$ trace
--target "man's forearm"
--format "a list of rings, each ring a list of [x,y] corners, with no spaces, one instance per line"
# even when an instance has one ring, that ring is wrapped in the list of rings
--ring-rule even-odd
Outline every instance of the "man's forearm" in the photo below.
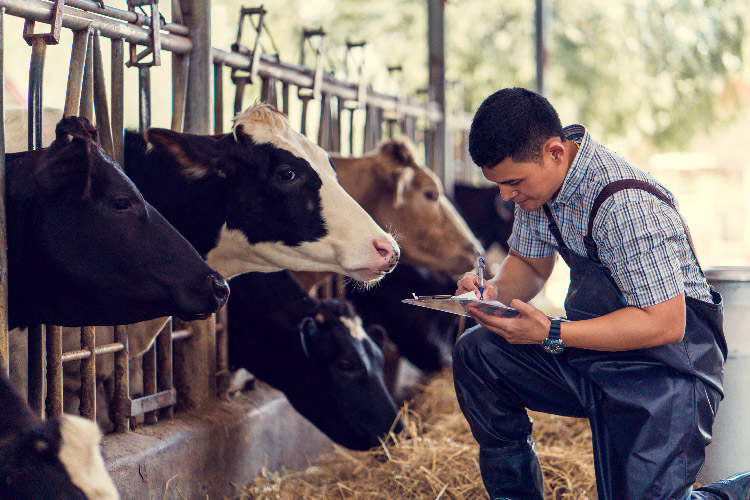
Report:
[[[530,261],[519,256],[512,251],[503,262],[497,275],[490,281],[495,284],[498,290],[497,300],[505,304],[509,304],[511,300],[517,298],[527,303],[540,292],[549,276],[555,261],[555,256],[544,259],[535,259]]]

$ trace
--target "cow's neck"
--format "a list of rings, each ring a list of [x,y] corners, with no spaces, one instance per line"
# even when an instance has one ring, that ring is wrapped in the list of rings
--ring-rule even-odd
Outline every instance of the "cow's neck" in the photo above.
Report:
[[[125,131],[125,153],[124,170],[141,192],[146,200],[158,210],[193,246],[203,258],[217,245],[222,227],[226,222],[226,197],[224,190],[214,178],[195,181],[188,181],[178,173],[177,167],[172,159],[155,151],[147,151],[147,145],[142,135],[132,131]]]

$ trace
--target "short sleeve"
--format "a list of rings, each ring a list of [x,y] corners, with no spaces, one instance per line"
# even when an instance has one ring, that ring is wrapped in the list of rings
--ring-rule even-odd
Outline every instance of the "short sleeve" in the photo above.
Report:
[[[534,219],[540,215],[536,212],[530,213],[522,210],[516,205],[513,229],[508,241],[509,248],[524,257],[531,258],[543,258],[552,255],[556,252],[555,247],[547,242],[541,239],[537,228],[540,224]]]

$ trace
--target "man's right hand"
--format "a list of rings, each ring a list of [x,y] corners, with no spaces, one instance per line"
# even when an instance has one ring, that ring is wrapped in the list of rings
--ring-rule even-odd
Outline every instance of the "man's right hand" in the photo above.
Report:
[[[460,295],[471,291],[475,291],[477,298],[480,299],[480,293],[478,288],[479,284],[479,278],[477,274],[473,273],[465,273],[463,277],[457,282],[457,289],[455,295]],[[484,291],[482,295],[483,300],[496,300],[498,293],[497,288],[495,284],[487,280],[484,280]]]

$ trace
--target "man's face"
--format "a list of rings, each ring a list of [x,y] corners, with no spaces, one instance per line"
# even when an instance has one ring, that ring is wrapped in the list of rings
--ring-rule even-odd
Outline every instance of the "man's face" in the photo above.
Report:
[[[524,211],[529,212],[537,210],[557,193],[563,184],[567,170],[567,165],[545,150],[540,162],[515,162],[509,157],[492,167],[486,167],[482,169],[484,177],[498,185],[503,199],[513,201]]]

